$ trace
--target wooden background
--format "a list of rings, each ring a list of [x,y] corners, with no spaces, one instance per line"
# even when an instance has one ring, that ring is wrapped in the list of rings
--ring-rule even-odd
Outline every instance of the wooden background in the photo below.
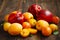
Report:
[[[49,10],[54,14],[60,17],[60,0],[0,0],[0,24],[2,23],[2,21],[5,15],[15,10],[20,10],[18,11],[26,12],[29,6],[33,4],[38,4],[39,5],[44,9],[48,9]],[[0,40],[60,40],[60,32],[59,35],[55,36],[56,35],[52,35],[48,37],[45,37],[41,36],[41,34],[40,33],[32,36],[33,37],[22,38],[19,36],[12,36],[7,33],[3,31],[2,26],[0,25]],[[59,33],[60,31],[60,25],[58,23],[59,29]]]

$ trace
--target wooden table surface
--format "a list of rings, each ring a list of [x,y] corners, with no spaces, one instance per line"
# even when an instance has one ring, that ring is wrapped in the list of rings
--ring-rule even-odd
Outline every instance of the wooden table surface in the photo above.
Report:
[[[20,10],[18,11],[26,12],[29,6],[33,4],[38,4],[39,5],[44,9],[48,9],[49,10],[54,14],[60,17],[60,0],[0,0],[0,40],[60,40],[60,23],[58,24],[59,28],[59,34],[57,36],[53,35],[52,35],[48,37],[44,37],[40,34],[42,33],[37,33],[36,35],[30,36],[26,38],[23,38],[19,36],[12,36],[7,33],[3,31],[1,24],[3,21],[4,16],[9,13],[15,10]]]

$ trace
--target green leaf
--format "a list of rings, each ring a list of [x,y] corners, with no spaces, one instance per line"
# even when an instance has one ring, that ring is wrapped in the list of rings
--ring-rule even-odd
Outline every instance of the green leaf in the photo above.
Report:
[[[57,30],[53,32],[54,35],[58,35],[59,33],[59,31]]]

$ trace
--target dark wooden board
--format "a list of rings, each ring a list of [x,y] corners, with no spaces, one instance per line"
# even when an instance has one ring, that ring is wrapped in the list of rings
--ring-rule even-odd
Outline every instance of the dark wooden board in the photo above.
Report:
[[[60,17],[60,0],[0,0],[0,40],[60,40],[60,24],[58,24],[59,28],[59,34],[57,36],[53,35],[49,36],[50,37],[45,37],[40,34],[42,33],[39,33],[30,37],[30,36],[26,38],[23,38],[19,36],[12,36],[7,33],[3,31],[3,29],[1,25],[3,19],[5,15],[15,10],[18,10],[23,12],[27,11],[28,7],[33,4],[38,4],[39,5],[44,9],[48,9],[49,10],[54,14]]]

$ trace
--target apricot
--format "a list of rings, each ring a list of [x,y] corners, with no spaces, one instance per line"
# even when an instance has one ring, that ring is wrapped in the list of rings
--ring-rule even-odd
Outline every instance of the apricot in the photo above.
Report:
[[[18,35],[22,30],[22,25],[18,23],[15,23],[11,24],[11,25],[8,30],[8,33],[11,35]]]
[[[28,22],[23,22],[22,24],[23,28],[31,28],[31,24]]]
[[[28,29],[23,29],[20,33],[20,34],[22,37],[26,37],[29,36],[30,32]]]
[[[5,23],[4,23],[3,27],[4,31],[8,31],[8,30],[11,25],[12,24],[7,22]]]
[[[50,26],[49,26],[52,30],[53,31],[58,30],[58,26],[54,24],[50,24]]]
[[[23,15],[26,21],[28,21],[28,20],[33,18],[33,15],[31,13],[27,12],[23,13]]]
[[[50,27],[46,27],[42,28],[42,34],[45,36],[50,36],[52,33],[52,31]]]
[[[30,19],[29,22],[33,28],[36,24],[36,20],[34,19]]]
[[[29,30],[31,34],[36,34],[37,33],[37,29],[30,28],[27,30]]]
[[[38,22],[37,20],[36,27],[39,31],[41,31],[43,27],[49,27],[49,23],[47,21],[43,20],[39,20]]]
[[[8,21],[9,14],[7,14],[6,16],[5,14],[4,20],[7,21]]]

